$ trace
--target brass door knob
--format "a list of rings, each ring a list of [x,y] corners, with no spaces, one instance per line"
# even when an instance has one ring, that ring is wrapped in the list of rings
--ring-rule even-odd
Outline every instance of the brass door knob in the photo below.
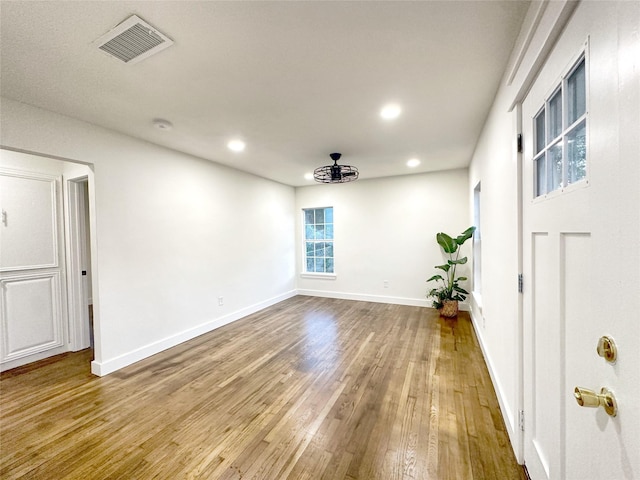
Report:
[[[580,406],[595,408],[602,406],[608,415],[615,417],[617,413],[617,405],[615,397],[611,391],[605,387],[602,387],[599,394],[591,390],[580,387],[575,387],[574,394],[575,399]]]

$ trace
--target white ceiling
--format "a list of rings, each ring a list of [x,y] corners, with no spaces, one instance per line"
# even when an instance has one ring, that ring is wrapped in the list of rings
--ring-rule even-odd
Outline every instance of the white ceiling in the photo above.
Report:
[[[529,1],[308,1],[84,1],[1,1],[0,6],[1,28],[1,95],[293,186],[313,184],[302,176],[318,166],[332,163],[327,154],[336,151],[344,154],[340,162],[357,166],[362,179],[456,168],[467,166],[502,76]],[[131,66],[101,53],[92,42],[134,13],[174,40],[174,46]],[[380,107],[393,100],[404,108],[400,117],[392,122],[379,118]],[[243,153],[231,153],[225,145],[232,136],[244,139],[248,146]],[[153,128],[152,119],[167,119],[175,125],[169,132]],[[410,170],[405,162],[412,157],[421,159],[421,166]]]

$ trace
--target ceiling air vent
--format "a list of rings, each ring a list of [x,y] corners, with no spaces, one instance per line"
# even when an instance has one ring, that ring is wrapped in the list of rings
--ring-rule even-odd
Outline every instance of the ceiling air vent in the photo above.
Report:
[[[140,18],[133,15],[102,36],[94,42],[100,50],[128,64],[134,64],[170,46],[174,43],[170,38],[160,32]]]

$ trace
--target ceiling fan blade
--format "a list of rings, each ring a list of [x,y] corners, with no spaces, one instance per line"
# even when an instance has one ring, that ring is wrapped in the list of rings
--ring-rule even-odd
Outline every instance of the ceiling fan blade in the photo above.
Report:
[[[351,171],[349,172],[343,173],[342,176],[344,177],[348,176],[352,176],[356,175],[356,172]]]

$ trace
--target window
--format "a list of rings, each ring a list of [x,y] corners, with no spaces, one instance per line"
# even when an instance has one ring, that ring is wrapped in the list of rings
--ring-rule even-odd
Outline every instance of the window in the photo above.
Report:
[[[534,119],[534,196],[538,197],[564,188],[585,179],[587,175],[586,154],[586,128],[587,120],[586,97],[586,76],[585,59],[584,54],[569,71],[556,90],[552,93]]]
[[[310,273],[334,273],[334,238],[333,207],[325,207],[327,208],[303,209],[304,216],[305,260],[305,272]]]
[[[481,189],[481,183],[478,183],[474,190],[474,225],[476,228],[473,238],[473,291],[476,296],[479,297],[481,293],[481,230],[480,211]]]

